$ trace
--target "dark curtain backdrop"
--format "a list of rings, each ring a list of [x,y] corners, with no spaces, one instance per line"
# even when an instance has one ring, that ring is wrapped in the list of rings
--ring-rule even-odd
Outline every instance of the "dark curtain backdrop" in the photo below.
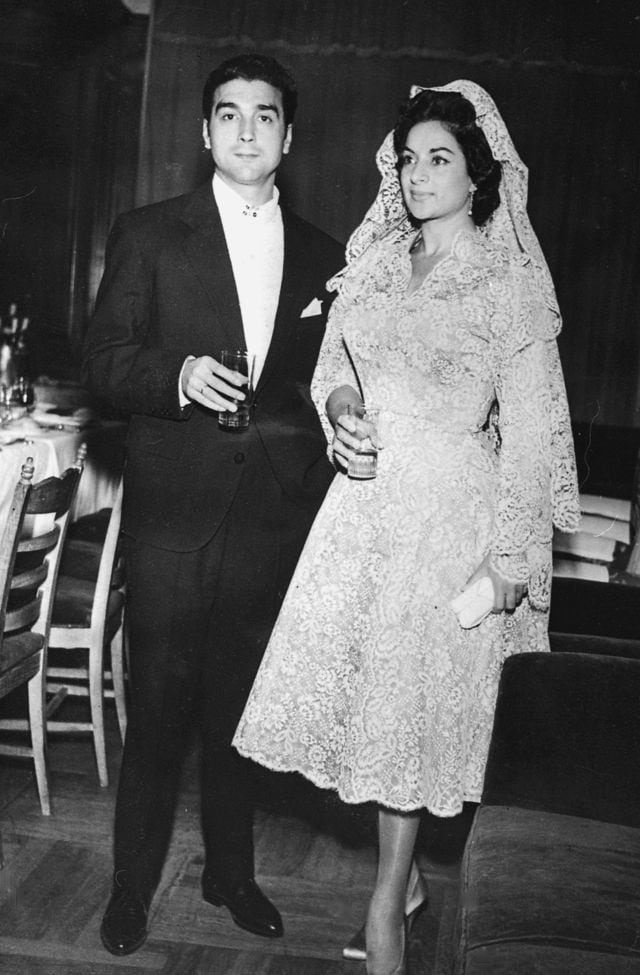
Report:
[[[565,323],[560,345],[574,420],[640,426],[640,264],[639,69],[640,8],[634,0],[568,2],[560,0],[498,0],[477,5],[461,0],[219,0],[156,0],[151,27],[138,193],[139,204],[183,193],[211,175],[209,160],[201,148],[200,92],[208,71],[224,58],[251,49],[274,55],[290,68],[299,84],[300,106],[294,129],[294,143],[278,182],[292,208],[344,241],[375,196],[378,180],[373,157],[411,84],[441,84],[464,77],[478,82],[494,96],[530,174],[530,214],[554,275]]]

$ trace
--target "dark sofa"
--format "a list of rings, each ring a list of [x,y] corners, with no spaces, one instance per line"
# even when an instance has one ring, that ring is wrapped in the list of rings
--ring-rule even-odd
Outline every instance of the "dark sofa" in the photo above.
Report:
[[[586,580],[559,577],[553,579],[549,630],[550,646],[553,651],[573,651],[632,657],[640,661],[640,586],[617,582],[603,583]]]
[[[502,675],[483,796],[465,847],[457,931],[456,973],[471,975],[640,975],[640,661],[623,657],[559,652],[515,656],[506,661]]]

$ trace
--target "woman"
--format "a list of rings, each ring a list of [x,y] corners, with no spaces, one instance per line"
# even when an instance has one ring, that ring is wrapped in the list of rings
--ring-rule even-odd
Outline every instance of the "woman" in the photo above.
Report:
[[[462,80],[439,89],[415,90],[377,156],[383,180],[376,201],[352,237],[312,388],[337,464],[345,469],[360,439],[372,430],[348,414],[348,406],[365,402],[380,409],[378,474],[372,481],[336,477],[308,539],[234,742],[242,753],[275,770],[297,770],[322,787],[336,789],[345,802],[378,802],[379,866],[366,924],[367,971],[372,975],[406,972],[403,914],[420,809],[445,817],[460,813],[464,801],[480,800],[501,663],[511,653],[547,649],[552,526],[575,530],[579,516],[570,423],[555,339],[561,322],[549,272],[525,211],[527,175],[491,98],[475,84]],[[450,605],[454,597],[484,576],[492,580],[494,611],[475,627],[464,629]]]

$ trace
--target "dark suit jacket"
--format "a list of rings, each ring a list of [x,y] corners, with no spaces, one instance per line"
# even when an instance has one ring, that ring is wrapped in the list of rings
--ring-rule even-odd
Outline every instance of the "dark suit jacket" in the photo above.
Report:
[[[193,551],[212,538],[232,501],[245,463],[249,462],[253,451],[263,449],[285,494],[303,503],[321,500],[333,473],[326,457],[326,442],[309,394],[309,384],[325,326],[329,299],[324,283],[343,263],[343,248],[331,238],[283,207],[284,239],[283,279],[271,345],[256,391],[249,431],[240,434],[218,430],[217,413],[192,404],[181,410],[178,393],[179,374],[186,356],[208,354],[219,360],[221,349],[245,346],[239,305],[231,264],[210,182],[192,193],[119,216],[108,240],[106,267],[84,349],[83,382],[98,397],[131,415],[127,443],[123,530],[134,538],[173,551]],[[322,302],[322,314],[300,317],[315,298]]]

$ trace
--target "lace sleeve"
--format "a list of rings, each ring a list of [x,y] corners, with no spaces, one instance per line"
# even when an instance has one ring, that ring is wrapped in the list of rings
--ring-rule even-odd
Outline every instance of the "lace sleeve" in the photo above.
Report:
[[[554,340],[546,344],[547,366],[550,387],[551,409],[550,421],[553,468],[552,473],[553,522],[555,527],[564,532],[576,532],[580,526],[580,503],[572,429],[563,374],[557,344]]]
[[[326,414],[326,401],[331,392],[340,386],[349,385],[361,393],[359,381],[344,340],[343,327],[353,300],[351,296],[351,290],[343,280],[341,289],[330,310],[324,337],[311,385],[311,394],[322,424],[328,443],[333,440],[333,428]]]
[[[500,343],[496,389],[499,406],[499,477],[494,534],[491,553],[493,567],[505,578],[528,584],[530,602],[542,610],[548,606],[551,575],[551,546],[554,521],[574,531],[580,519],[574,457],[567,404],[555,337],[551,324],[521,280],[516,282],[509,300],[511,324],[508,335],[494,336]]]

